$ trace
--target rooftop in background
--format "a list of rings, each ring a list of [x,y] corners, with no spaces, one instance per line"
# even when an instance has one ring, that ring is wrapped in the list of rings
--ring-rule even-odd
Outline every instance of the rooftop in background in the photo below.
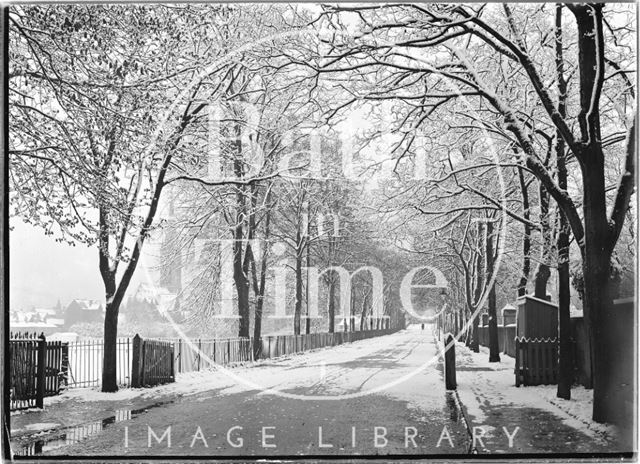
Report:
[[[67,309],[73,305],[78,307],[79,309],[91,311],[103,311],[104,309],[100,301],[96,300],[88,299],[74,299],[68,304]]]

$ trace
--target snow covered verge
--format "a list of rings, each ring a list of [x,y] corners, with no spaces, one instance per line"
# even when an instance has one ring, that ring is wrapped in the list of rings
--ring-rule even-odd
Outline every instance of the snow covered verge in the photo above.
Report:
[[[176,382],[149,388],[120,388],[116,393],[105,393],[100,391],[98,387],[76,388],[68,390],[61,394],[56,396],[45,398],[45,406],[72,400],[79,400],[87,402],[94,401],[113,401],[120,402],[135,399],[155,399],[159,397],[178,394],[185,395],[193,394],[208,390],[220,383],[219,378],[222,374],[216,370],[208,370],[206,371],[194,372],[177,374]]]
[[[616,441],[618,436],[618,432],[615,426],[611,424],[605,424],[594,422],[592,418],[593,390],[586,389],[581,386],[574,386],[571,390],[571,400],[562,399],[557,397],[557,385],[540,385],[542,386],[526,387],[528,392],[530,391],[547,402],[583,424],[582,430],[592,432],[590,435],[602,437],[609,442]]]
[[[489,363],[489,350],[485,347],[480,347],[480,353],[474,353],[459,342],[456,346],[456,362],[458,369],[458,393],[463,404],[475,422],[487,421],[487,413],[491,408],[512,407],[540,409],[551,413],[567,425],[581,432],[604,445],[618,443],[619,435],[616,425],[596,423],[591,419],[593,395],[593,391],[580,387],[572,387],[570,400],[556,398],[557,385],[550,385],[515,387],[515,359],[501,353],[499,363]]]

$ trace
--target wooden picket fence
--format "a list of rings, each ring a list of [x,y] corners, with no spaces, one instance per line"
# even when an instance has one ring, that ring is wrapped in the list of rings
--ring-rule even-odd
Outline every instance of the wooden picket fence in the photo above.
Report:
[[[334,346],[393,333],[399,329],[388,329],[380,329],[350,332],[318,333],[299,335],[267,336],[261,339],[262,346],[260,359],[273,358],[330,346]]]
[[[516,347],[515,368],[516,386],[531,386],[545,384],[557,384],[558,374],[558,339],[527,339],[523,337],[515,339]]]
[[[10,382],[10,409],[15,410],[36,407],[42,408],[44,397],[56,395],[67,385],[68,367],[68,347],[60,341],[47,342],[43,334],[36,338],[36,334],[11,334],[9,342]]]
[[[133,339],[133,353],[131,379],[131,387],[149,387],[162,384],[175,382],[174,353],[174,347],[172,343],[167,341],[142,339],[138,334]]]
[[[227,339],[196,339],[188,341],[180,339],[170,341],[175,345],[175,361],[177,372],[181,373],[190,372],[195,372],[209,368],[216,364],[221,365],[227,365],[253,361],[253,339],[245,338],[231,338]]]
[[[176,372],[182,373],[198,371],[208,369],[217,365],[229,365],[254,361],[255,346],[256,340],[252,338],[209,339],[196,339],[189,341],[178,339],[165,339],[175,345],[175,360]],[[392,328],[384,329],[349,332],[321,333],[294,335],[265,336],[259,339],[260,349],[258,359],[267,359],[290,355],[324,347],[334,346],[355,341],[393,333],[400,329]]]

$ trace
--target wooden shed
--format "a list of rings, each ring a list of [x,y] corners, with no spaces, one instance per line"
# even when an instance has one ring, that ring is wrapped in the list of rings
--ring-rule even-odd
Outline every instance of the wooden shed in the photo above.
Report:
[[[517,337],[536,338],[549,338],[553,339],[558,337],[558,309],[556,305],[548,301],[527,295],[517,300]]]

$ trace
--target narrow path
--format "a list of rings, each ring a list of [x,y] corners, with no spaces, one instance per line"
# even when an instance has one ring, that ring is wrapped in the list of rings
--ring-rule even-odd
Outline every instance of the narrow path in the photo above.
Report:
[[[473,353],[460,342],[456,347],[456,353],[458,392],[465,410],[468,414],[470,428],[477,427],[477,435],[480,439],[476,441],[475,448],[480,453],[504,453],[517,454],[552,453],[556,454],[597,453],[610,453],[624,451],[619,445],[606,439],[599,433],[547,401],[540,394],[542,388],[555,390],[556,386],[540,387],[515,387],[514,359],[501,353],[501,363],[488,363],[488,349],[481,347],[481,353]],[[572,407],[578,407],[574,399]],[[514,437],[510,442],[508,434]]]

